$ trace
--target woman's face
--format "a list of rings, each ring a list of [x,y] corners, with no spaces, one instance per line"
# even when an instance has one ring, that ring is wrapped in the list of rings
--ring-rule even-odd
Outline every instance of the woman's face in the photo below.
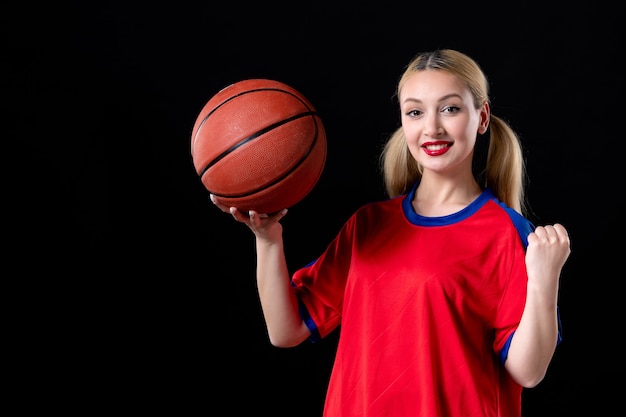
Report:
[[[460,80],[448,72],[439,70],[419,71],[408,78],[399,95],[402,126],[410,152],[424,170],[431,170],[443,174],[454,174],[465,171],[471,173],[473,151],[478,133],[482,134],[486,131],[489,119],[489,106],[485,102],[480,109],[475,109],[471,92]]]

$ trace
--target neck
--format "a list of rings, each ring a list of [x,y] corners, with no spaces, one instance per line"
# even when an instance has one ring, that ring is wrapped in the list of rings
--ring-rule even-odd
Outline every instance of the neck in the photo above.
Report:
[[[481,194],[482,190],[476,181],[473,177],[467,178],[463,180],[455,179],[457,180],[437,178],[431,175],[424,175],[420,181],[413,202],[413,207],[418,214],[426,216],[440,216],[454,213],[464,208],[477,198]]]

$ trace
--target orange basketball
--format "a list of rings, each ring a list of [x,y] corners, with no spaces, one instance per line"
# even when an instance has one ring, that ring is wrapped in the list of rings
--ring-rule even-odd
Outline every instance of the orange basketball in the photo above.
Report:
[[[244,211],[253,209],[261,213],[273,213],[296,204],[309,194],[319,180],[325,164],[327,148],[326,135],[322,121],[315,109],[305,97],[293,88],[283,83],[267,79],[248,79],[227,86],[212,97],[202,109],[196,120],[191,137],[191,154],[195,169],[206,189],[226,204]]]

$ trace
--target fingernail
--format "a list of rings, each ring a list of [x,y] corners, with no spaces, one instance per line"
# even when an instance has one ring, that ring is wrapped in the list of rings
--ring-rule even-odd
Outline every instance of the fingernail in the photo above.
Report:
[[[215,198],[213,194],[210,194],[209,197],[211,201],[211,202],[215,204]]]

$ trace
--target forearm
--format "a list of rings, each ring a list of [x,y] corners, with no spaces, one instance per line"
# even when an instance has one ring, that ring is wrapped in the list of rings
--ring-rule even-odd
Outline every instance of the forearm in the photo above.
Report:
[[[310,335],[299,314],[297,298],[290,282],[290,277],[285,259],[282,239],[270,242],[258,238],[256,242],[257,250],[257,287],[270,341],[274,345],[280,347],[290,347],[298,345]]]
[[[533,387],[543,380],[555,350],[558,336],[557,299],[557,289],[533,288],[532,283],[529,283],[526,303],[519,326],[514,334],[505,366],[513,378],[521,385],[525,387]]]

